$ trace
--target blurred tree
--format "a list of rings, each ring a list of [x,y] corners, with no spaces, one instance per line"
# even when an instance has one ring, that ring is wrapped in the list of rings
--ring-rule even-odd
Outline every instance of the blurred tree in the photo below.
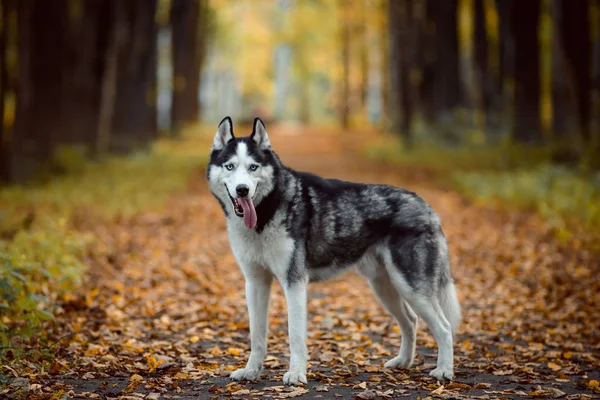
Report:
[[[351,58],[350,51],[351,29],[351,24],[349,15],[348,15],[351,4],[351,0],[340,0],[341,16],[342,20],[341,27],[342,65],[342,80],[341,95],[340,118],[341,124],[344,129],[349,128],[350,120],[350,68]]]
[[[411,123],[413,116],[413,104],[415,99],[412,95],[412,85],[410,77],[413,67],[413,48],[414,44],[413,35],[413,0],[408,0],[389,1],[389,20],[388,24],[390,32],[390,78],[392,105],[395,109],[397,106],[400,112],[391,112],[392,118],[392,129],[401,133],[404,143],[410,146],[412,142]]]
[[[172,0],[170,18],[172,33],[173,77],[173,94],[171,110],[172,128],[175,134],[187,123],[198,121],[199,116],[199,107],[198,96],[200,81],[200,71],[205,52],[204,47],[205,38],[204,5],[201,0]]]
[[[6,58],[7,54],[7,41],[8,31],[7,26],[9,1],[5,0],[0,0],[0,181],[6,181],[9,177],[9,167],[8,163],[9,155],[9,137],[5,133],[5,100],[8,93],[8,75]]]
[[[512,89],[514,80],[515,60],[515,50],[514,35],[511,26],[511,11],[514,0],[495,0],[496,8],[498,15],[499,22],[498,61],[498,77],[502,100],[500,100],[502,110],[501,111],[506,117],[508,113],[508,106],[509,102],[512,98]]]
[[[147,144],[157,135],[156,107],[156,88],[157,50],[156,41],[158,28],[155,19],[157,7],[157,0],[129,0],[121,5],[126,24],[122,26],[122,41],[119,39],[114,115],[112,126],[111,149],[117,152],[126,152]]]
[[[78,2],[69,2],[69,21],[64,30],[66,37],[63,71],[63,84],[62,107],[65,114],[63,120],[61,136],[62,142],[69,143],[84,144],[93,150],[97,142],[102,85],[105,68],[105,57],[111,32],[110,21],[114,0],[87,0]]]
[[[490,70],[489,63],[490,47],[486,25],[484,0],[474,0],[474,21],[475,19],[473,41],[474,39],[474,57],[475,71],[478,87],[481,110],[488,118],[490,114],[494,96],[499,94],[494,92],[494,86],[493,77]],[[489,117],[487,121],[489,124]]]
[[[434,93],[435,98],[436,118],[437,122],[444,122],[452,119],[451,114],[455,108],[459,106],[463,100],[461,82],[459,74],[459,59],[457,13],[458,7],[458,0],[428,0],[433,8],[436,25],[435,31],[436,53]]]
[[[590,3],[590,17],[589,21],[593,39],[592,45],[591,56],[592,69],[591,74],[592,78],[590,89],[591,104],[590,106],[591,114],[589,130],[589,139],[586,145],[587,152],[585,162],[588,168],[598,171],[600,171],[600,157],[597,156],[600,154],[600,0],[592,0]]]
[[[19,0],[17,4],[18,22],[18,42],[19,76],[16,90],[18,98],[15,117],[14,134],[11,143],[9,166],[11,180],[25,180],[35,177],[41,173],[50,157],[55,144],[59,142],[62,125],[62,105],[61,98],[63,90],[63,62],[65,43],[64,28],[67,24],[67,0],[58,0],[50,2],[45,0]]]
[[[555,93],[553,99],[555,106],[553,117],[553,129],[555,134],[563,135],[569,130],[568,117],[572,109],[577,118],[575,131],[579,131],[585,143],[589,142],[590,134],[591,98],[590,94],[591,82],[592,51],[589,18],[590,4],[588,0],[566,1],[554,0],[553,6],[555,49],[556,53],[553,58],[553,65],[555,73],[553,78]]]
[[[117,90],[117,75],[119,63],[119,54],[122,44],[125,39],[125,31],[127,22],[123,10],[124,6],[122,2],[118,0],[105,0],[108,9],[101,24],[101,29],[106,29],[109,33],[106,39],[106,43],[103,53],[98,55],[102,58],[103,69],[99,104],[99,111],[97,133],[96,141],[93,150],[95,154],[102,154],[108,152],[110,148],[111,134],[115,112],[115,102]]]
[[[541,142],[540,107],[540,60],[538,38],[538,31],[540,16],[540,0],[528,0],[517,4],[510,4],[510,10],[511,30],[514,36],[515,52],[515,63],[514,68],[515,72],[514,117],[512,136],[515,141],[522,143]]]
[[[418,18],[417,20],[418,28],[415,33],[414,39],[417,50],[417,66],[414,72],[418,72],[418,103],[420,111],[424,119],[432,121],[436,118],[434,102],[435,95],[434,90],[435,86],[436,66],[437,55],[436,42],[436,34],[437,30],[435,16],[436,10],[436,6],[433,1],[425,0],[413,0]]]

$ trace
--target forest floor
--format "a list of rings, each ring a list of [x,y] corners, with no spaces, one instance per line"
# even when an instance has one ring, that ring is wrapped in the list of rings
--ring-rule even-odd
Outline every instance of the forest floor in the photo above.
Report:
[[[487,209],[473,204],[453,191],[437,186],[422,169],[407,169],[362,158],[358,153],[367,136],[320,132],[298,132],[283,127],[270,130],[272,144],[284,163],[292,167],[346,180],[394,184],[417,192],[439,212],[450,247],[453,272],[465,316],[455,344],[455,381],[439,383],[427,374],[435,365],[437,349],[429,330],[420,322],[417,362],[410,370],[383,371],[383,362],[396,355],[400,342],[399,329],[377,301],[366,283],[353,272],[332,281],[309,286],[309,384],[302,387],[284,387],[281,381],[289,360],[284,294],[276,284],[271,307],[269,351],[260,383],[230,382],[229,372],[244,365],[249,353],[248,322],[244,292],[244,280],[230,251],[221,208],[208,190],[202,169],[195,173],[187,191],[172,197],[164,210],[109,221],[82,217],[76,227],[100,237],[86,255],[89,268],[83,287],[64,298],[51,329],[53,360],[47,372],[13,379],[2,396],[34,398],[210,399],[215,398],[426,398],[591,398],[600,396],[600,323],[598,317],[600,285],[599,255],[558,242],[535,214]],[[198,149],[199,154],[209,149],[205,142]]]

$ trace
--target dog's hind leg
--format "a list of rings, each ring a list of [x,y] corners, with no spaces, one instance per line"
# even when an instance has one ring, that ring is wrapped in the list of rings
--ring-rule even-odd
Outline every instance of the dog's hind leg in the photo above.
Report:
[[[377,296],[388,311],[396,320],[400,326],[402,339],[398,356],[385,363],[385,368],[408,368],[412,365],[415,355],[417,320],[417,316],[401,297],[390,281],[387,273],[381,275],[369,280],[369,284]]]
[[[390,277],[390,281],[397,291],[401,295],[416,314],[423,319],[430,329],[438,345],[438,354],[437,367],[429,373],[439,380],[447,379],[453,380],[453,339],[452,326],[444,314],[437,295],[435,285],[426,276],[418,275],[414,277],[410,277],[410,271],[426,271],[425,260],[436,260],[428,252],[438,251],[435,249],[419,248],[413,245],[403,249],[393,249],[384,257],[386,269]],[[394,256],[393,251],[398,251]]]
[[[246,295],[250,326],[251,352],[246,367],[237,370],[231,373],[230,378],[236,380],[258,380],[266,354],[267,348],[268,320],[268,312],[270,299],[272,279],[272,275],[263,269],[258,269],[254,271],[246,274]]]
[[[415,294],[410,296],[407,300],[416,313],[426,322],[433,334],[438,346],[438,354],[437,367],[429,373],[430,375],[440,380],[446,379],[453,380],[453,336],[450,324],[444,315],[436,297],[430,297],[419,294]]]

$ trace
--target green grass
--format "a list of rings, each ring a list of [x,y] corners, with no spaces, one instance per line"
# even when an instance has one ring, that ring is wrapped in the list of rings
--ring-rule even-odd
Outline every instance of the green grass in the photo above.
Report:
[[[409,149],[403,148],[399,142],[392,139],[392,144],[388,143],[365,148],[365,154],[368,158],[395,162],[404,165],[419,167],[424,167],[435,172],[443,174],[447,172],[468,171],[478,170],[483,171],[499,171],[512,170],[520,168],[533,168],[549,160],[550,150],[545,148],[529,148],[524,146],[498,145],[493,147],[477,146],[464,146],[452,148],[437,147],[433,145],[418,145],[414,148]]]
[[[452,178],[455,187],[459,190],[478,200],[486,203],[495,201],[521,208],[534,209],[544,218],[545,222],[557,232],[561,238],[568,239],[573,235],[572,227],[580,228],[596,237],[600,237],[600,179],[590,177],[562,167],[547,164],[528,169],[522,169],[500,172],[471,172],[454,174]]]
[[[550,164],[550,149],[518,146],[506,144],[488,147],[482,146],[466,146],[452,149],[429,146],[417,146],[411,150],[403,148],[397,140],[391,138],[392,146],[389,141],[365,149],[366,156],[372,159],[390,161],[403,166],[425,169],[434,172],[437,178],[452,185],[456,190],[482,203],[499,205],[504,207],[535,210],[561,239],[572,239],[574,234],[584,233],[592,246],[600,237],[600,176]]]
[[[93,234],[78,232],[70,223],[74,214],[109,219],[118,216],[129,216],[145,210],[159,209],[173,193],[185,189],[192,171],[204,164],[206,157],[204,150],[209,146],[196,136],[187,135],[181,140],[159,140],[147,151],[125,156],[114,156],[98,162],[77,162],[65,175],[57,177],[44,184],[30,185],[16,185],[0,188],[0,289],[0,360],[6,351],[34,336],[46,320],[52,319],[52,301],[66,290],[71,290],[80,283],[86,267],[83,261],[83,255],[87,245],[94,240]]]

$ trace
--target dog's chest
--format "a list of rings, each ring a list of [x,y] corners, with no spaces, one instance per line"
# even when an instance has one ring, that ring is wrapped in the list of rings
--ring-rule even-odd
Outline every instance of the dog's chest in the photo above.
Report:
[[[294,241],[282,225],[278,226],[268,225],[260,234],[255,231],[246,228],[243,223],[239,224],[235,220],[228,223],[228,231],[231,247],[234,254],[239,263],[241,268],[250,268],[260,266],[267,268],[277,276],[285,276],[285,272],[289,266],[290,259],[294,250]]]

